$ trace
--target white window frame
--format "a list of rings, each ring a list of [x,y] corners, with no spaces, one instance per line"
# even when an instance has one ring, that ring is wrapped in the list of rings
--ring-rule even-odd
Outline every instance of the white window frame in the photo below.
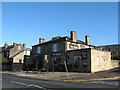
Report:
[[[53,52],[57,52],[58,50],[58,44],[54,43],[56,44],[53,44]]]

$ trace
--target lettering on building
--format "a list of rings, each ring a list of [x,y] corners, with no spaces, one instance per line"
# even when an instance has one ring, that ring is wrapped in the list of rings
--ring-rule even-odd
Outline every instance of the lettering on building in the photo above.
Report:
[[[62,52],[58,52],[60,53],[52,53],[52,56],[61,56],[65,54]]]
[[[79,49],[78,45],[75,45],[71,44],[70,43],[69,48],[74,49]]]

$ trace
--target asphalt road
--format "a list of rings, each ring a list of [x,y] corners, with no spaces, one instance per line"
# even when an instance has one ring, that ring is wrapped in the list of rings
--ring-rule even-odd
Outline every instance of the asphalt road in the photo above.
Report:
[[[104,81],[106,80],[102,81],[81,81],[83,82],[77,81],[72,82],[74,81],[62,81],[46,80],[34,79],[30,78],[26,78],[10,75],[6,74],[2,74],[2,88],[37,88],[45,90],[47,89],[62,88],[116,88],[120,87],[118,85],[118,80],[110,80]]]

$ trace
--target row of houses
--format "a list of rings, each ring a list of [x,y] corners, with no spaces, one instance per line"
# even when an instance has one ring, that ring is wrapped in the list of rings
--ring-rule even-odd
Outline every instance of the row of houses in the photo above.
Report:
[[[115,45],[116,51],[117,54],[114,53],[106,50],[104,46],[104,49],[103,46],[97,46],[91,45],[89,36],[85,36],[85,42],[81,41],[82,40],[77,40],[77,36],[76,38],[77,33],[75,31],[71,31],[70,34],[70,36],[61,37],[57,38],[54,38],[50,40],[45,42],[45,39],[43,38],[39,38],[39,43],[35,45],[32,46],[32,50],[31,52],[29,51],[30,56],[24,53],[23,56],[20,56],[16,57],[15,56],[24,51],[24,52],[28,52],[27,51],[25,47],[27,45],[23,44],[22,46],[16,45],[17,46],[15,50],[18,50],[15,55],[13,54],[12,56],[11,53],[13,51],[9,51],[9,60],[13,62],[11,63],[23,63],[24,68],[27,69],[31,70],[32,68],[36,68],[38,69],[43,68],[48,71],[64,71],[66,70],[65,65],[67,66],[68,71],[85,72],[95,72],[107,70],[119,67],[119,60],[112,60],[111,57],[113,55],[119,55],[120,50],[118,46],[120,46],[119,44]],[[4,46],[4,49],[2,50],[2,54],[3,53],[6,46]],[[15,42],[12,46],[14,46]],[[19,58],[17,57],[21,57],[22,58]],[[20,48],[21,46],[21,50]],[[14,59],[15,58],[15,61]]]

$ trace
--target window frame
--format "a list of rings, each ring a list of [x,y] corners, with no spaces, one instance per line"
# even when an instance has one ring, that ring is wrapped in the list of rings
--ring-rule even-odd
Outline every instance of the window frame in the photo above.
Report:
[[[41,52],[41,47],[39,46],[37,46],[37,54],[40,54]]]
[[[58,50],[58,45],[59,44],[55,43],[53,45],[53,52],[57,52]]]

